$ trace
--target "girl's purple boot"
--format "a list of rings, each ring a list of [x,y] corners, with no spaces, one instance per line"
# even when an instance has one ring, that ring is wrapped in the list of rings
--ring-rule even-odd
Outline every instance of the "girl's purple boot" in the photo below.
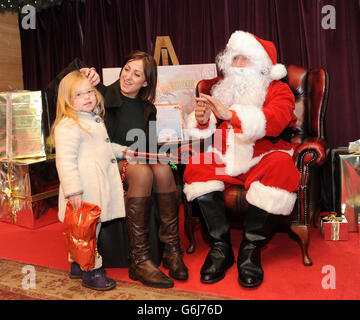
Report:
[[[81,279],[83,274],[83,272],[80,267],[78,263],[74,262],[72,262],[70,270],[69,277],[72,279]]]
[[[115,288],[116,284],[116,282],[112,279],[108,278],[105,273],[105,269],[101,267],[102,268],[95,269],[87,272],[83,271],[82,280],[82,285],[85,287],[96,290],[103,291],[111,290],[111,289]]]

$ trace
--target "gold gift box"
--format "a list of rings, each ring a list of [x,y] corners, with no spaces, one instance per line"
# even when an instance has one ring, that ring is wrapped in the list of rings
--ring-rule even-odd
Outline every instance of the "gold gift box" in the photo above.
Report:
[[[0,161],[0,221],[14,224],[31,229],[35,229],[58,221],[58,198],[59,182],[55,162],[55,156],[50,156],[34,159],[12,160],[13,161],[3,160]]]
[[[347,240],[349,239],[348,230],[348,223],[345,216],[344,215],[340,216],[338,216],[336,212],[329,212],[329,214],[321,218],[321,233],[325,240],[331,240],[335,241],[342,240]]]
[[[16,92],[0,92],[0,159],[14,159],[25,158],[46,157],[45,147],[45,143],[42,116],[43,111],[42,104],[42,98],[41,91],[20,91]]]

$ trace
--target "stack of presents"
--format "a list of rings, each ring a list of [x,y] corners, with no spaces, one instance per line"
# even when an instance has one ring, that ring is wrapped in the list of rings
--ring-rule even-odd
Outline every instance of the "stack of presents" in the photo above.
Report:
[[[59,184],[55,162],[55,156],[52,152],[51,148],[47,148],[45,142],[45,136],[48,136],[50,128],[49,111],[42,107],[45,105],[41,91],[19,91],[15,92],[0,92],[0,221],[15,224],[19,226],[34,229],[57,222],[57,208]]]

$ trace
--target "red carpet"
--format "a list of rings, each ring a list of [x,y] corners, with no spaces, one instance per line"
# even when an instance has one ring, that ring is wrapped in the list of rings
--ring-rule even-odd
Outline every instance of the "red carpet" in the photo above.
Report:
[[[360,300],[360,248],[359,235],[355,233],[349,233],[349,241],[323,241],[319,229],[312,229],[309,253],[314,265],[310,267],[303,267],[299,245],[285,233],[277,233],[272,240],[263,250],[262,261],[265,277],[262,285],[258,288],[246,289],[240,286],[237,281],[237,269],[235,265],[228,271],[226,277],[221,281],[215,284],[207,285],[200,283],[200,269],[208,249],[201,236],[200,230],[196,232],[197,242],[197,248],[194,254],[185,254],[184,259],[190,271],[189,279],[185,282],[175,281],[175,288],[212,293],[239,299],[274,300],[326,300],[330,299],[347,300]],[[0,221],[0,257],[32,264],[36,264],[65,270],[69,269],[61,231],[62,227],[61,223],[57,223],[34,230],[27,229],[6,223]],[[108,275],[116,279],[131,281],[128,277],[127,269],[108,269]],[[236,255],[241,238],[241,230],[232,230],[232,239]],[[329,269],[329,265],[334,275],[333,282],[336,288],[329,288]],[[181,223],[182,240],[183,248],[187,248],[188,242],[183,233],[183,228]]]

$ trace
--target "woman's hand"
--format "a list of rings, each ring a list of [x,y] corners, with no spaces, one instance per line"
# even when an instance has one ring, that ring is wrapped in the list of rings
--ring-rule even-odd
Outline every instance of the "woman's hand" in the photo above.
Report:
[[[93,68],[81,68],[80,71],[82,73],[87,77],[89,81],[92,86],[95,86],[100,83],[100,77],[98,73],[97,73],[95,68],[91,67]]]
[[[200,98],[196,98],[197,102],[202,102],[209,107],[211,111],[215,114],[217,118],[224,120],[231,120],[232,116],[232,112],[220,102],[220,101],[209,95],[204,94],[200,94]]]
[[[72,196],[68,198],[68,200],[73,208],[75,210],[79,210],[81,208],[82,200],[82,195],[74,195],[76,196]]]

